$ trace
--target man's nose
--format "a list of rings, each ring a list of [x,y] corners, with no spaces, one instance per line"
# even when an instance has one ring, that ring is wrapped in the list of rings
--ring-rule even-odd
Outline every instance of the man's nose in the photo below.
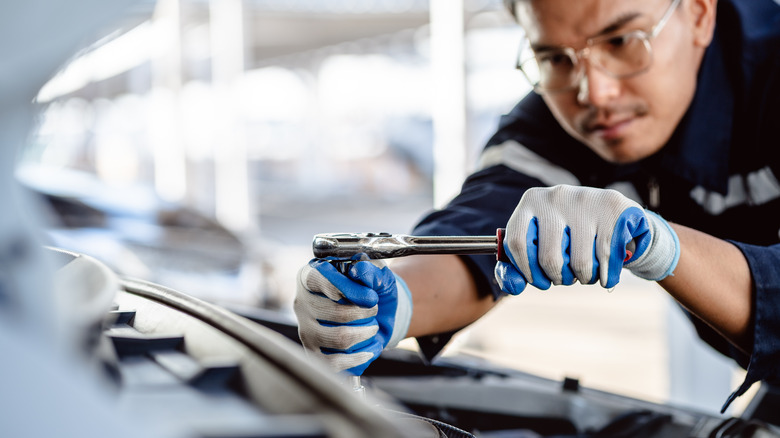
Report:
[[[584,62],[582,66],[583,71],[580,78],[577,96],[578,103],[582,105],[590,105],[598,107],[603,106],[607,104],[618,96],[620,91],[620,81],[589,62]]]

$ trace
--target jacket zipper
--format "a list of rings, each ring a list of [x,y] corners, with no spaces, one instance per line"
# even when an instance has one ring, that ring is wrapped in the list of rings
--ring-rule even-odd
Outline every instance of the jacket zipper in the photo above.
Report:
[[[648,205],[651,210],[657,209],[660,205],[660,187],[655,177],[651,176],[647,183],[648,189]]]

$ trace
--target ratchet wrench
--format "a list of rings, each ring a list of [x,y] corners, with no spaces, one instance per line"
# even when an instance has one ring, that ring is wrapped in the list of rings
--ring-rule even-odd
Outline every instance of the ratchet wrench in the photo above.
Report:
[[[314,256],[320,258],[333,257],[339,259],[347,259],[356,254],[365,253],[370,259],[383,259],[422,254],[485,255],[495,254],[497,260],[508,261],[503,249],[504,228],[498,228],[495,236],[418,236],[384,233],[333,233],[319,234],[314,237],[312,245]]]
[[[312,244],[314,256],[320,258],[333,257],[332,261],[342,273],[346,273],[351,262],[349,258],[360,253],[364,253],[371,259],[382,259],[424,254],[479,255],[484,254],[488,255],[495,254],[498,261],[510,262],[503,249],[503,242],[505,234],[505,228],[498,228],[495,236],[418,236],[384,233],[328,233],[315,235]],[[360,376],[352,376],[353,391],[364,396],[365,390],[360,381]],[[625,261],[629,259],[634,249],[633,240],[628,246]]]
[[[312,245],[314,256],[320,258],[332,257],[336,259],[347,260],[355,254],[364,253],[371,259],[381,259],[423,254],[439,254],[468,255],[495,254],[498,261],[511,262],[502,247],[506,229],[498,228],[495,236],[418,236],[384,233],[328,233],[315,235]],[[636,242],[632,240],[626,245],[626,255],[624,262],[630,259],[636,247]]]

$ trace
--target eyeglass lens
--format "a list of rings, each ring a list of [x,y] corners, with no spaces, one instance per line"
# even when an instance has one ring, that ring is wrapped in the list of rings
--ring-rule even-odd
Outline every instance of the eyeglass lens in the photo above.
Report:
[[[605,39],[593,42],[589,47],[587,56],[588,62],[615,77],[625,77],[640,72],[649,66],[651,59],[650,45],[644,32],[633,32],[627,34],[609,37]],[[535,87],[546,90],[560,90],[574,86],[578,79],[580,60],[575,52],[569,49],[543,51],[526,60],[519,65]]]

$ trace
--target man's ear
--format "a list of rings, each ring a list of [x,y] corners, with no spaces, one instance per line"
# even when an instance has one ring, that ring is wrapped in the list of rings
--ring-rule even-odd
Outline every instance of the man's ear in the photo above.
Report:
[[[686,8],[686,15],[690,20],[695,44],[701,47],[707,47],[710,43],[712,39],[715,25],[716,12],[717,6],[717,0],[686,0],[683,7]]]

